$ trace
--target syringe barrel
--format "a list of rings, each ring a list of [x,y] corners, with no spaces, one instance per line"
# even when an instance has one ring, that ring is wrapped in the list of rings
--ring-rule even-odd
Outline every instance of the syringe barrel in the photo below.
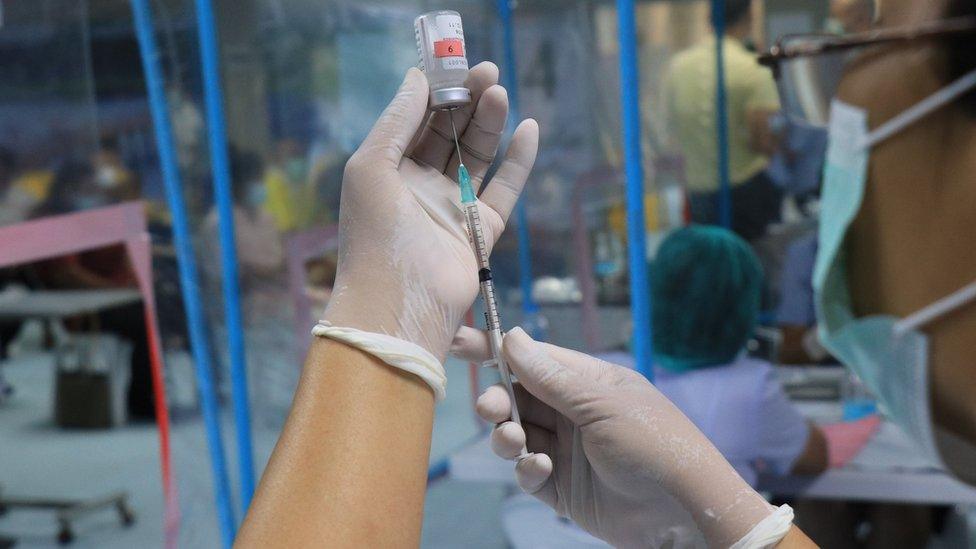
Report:
[[[420,61],[420,68],[427,75],[430,91],[430,108],[436,110],[451,109],[468,104],[471,100],[470,92],[465,85],[468,74],[468,66],[461,18],[459,12],[448,10],[441,10],[423,14],[415,19],[415,32]]]
[[[486,242],[480,220],[480,216],[476,202],[462,203],[469,234],[469,238],[474,249],[479,269],[484,269],[489,268],[488,258],[489,256]]]
[[[498,314],[496,297],[493,285],[491,271],[488,259],[488,251],[480,221],[477,202],[462,203],[467,223],[469,235],[477,260],[479,284],[485,306],[485,317],[488,330],[500,330],[500,320]]]

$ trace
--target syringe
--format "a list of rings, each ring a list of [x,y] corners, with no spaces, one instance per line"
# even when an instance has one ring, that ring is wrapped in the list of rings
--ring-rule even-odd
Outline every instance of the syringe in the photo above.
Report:
[[[489,260],[489,255],[481,223],[476,196],[472,187],[469,173],[461,160],[461,152],[452,110],[449,113],[459,164],[458,169],[458,179],[461,195],[461,204],[466,220],[470,240],[473,246],[478,265],[478,274],[480,290],[485,309],[485,317],[492,359],[484,364],[497,366],[503,384],[511,400],[511,421],[521,426],[521,422],[515,397],[511,374],[502,352],[502,331]],[[518,460],[528,457],[529,453],[523,443]]]

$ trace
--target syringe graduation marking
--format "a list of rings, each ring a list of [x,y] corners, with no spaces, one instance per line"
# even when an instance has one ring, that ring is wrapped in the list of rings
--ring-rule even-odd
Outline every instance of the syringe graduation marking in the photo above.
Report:
[[[515,401],[514,391],[510,371],[501,351],[501,343],[502,339],[501,326],[488,257],[487,246],[481,224],[476,197],[470,183],[470,176],[462,161],[452,116],[451,120],[459,162],[458,173],[458,181],[461,188],[461,198],[469,233],[478,263],[479,271],[479,283],[485,308],[485,321],[489,334],[493,363],[497,366],[503,383],[512,401],[511,418],[514,423],[521,424],[520,417]],[[523,444],[519,459],[530,455]]]

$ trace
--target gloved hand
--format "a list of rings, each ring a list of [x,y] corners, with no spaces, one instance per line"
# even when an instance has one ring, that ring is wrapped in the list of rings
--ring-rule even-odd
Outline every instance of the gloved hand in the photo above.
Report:
[[[592,534],[618,547],[701,546],[702,534],[710,547],[730,547],[773,512],[773,508],[738,475],[708,439],[664,396],[640,374],[580,353],[533,340],[519,327],[504,336],[503,351],[513,373],[520,379],[515,394],[524,430],[509,420],[511,405],[507,392],[500,386],[492,386],[477,400],[477,413],[487,421],[498,424],[492,434],[492,448],[501,458],[514,459],[524,443],[535,454],[516,463],[516,479],[520,486]],[[451,354],[473,361],[485,360],[488,350],[485,333],[462,326],[452,343]]]
[[[338,270],[333,293],[323,319],[331,325],[388,335],[422,346],[441,362],[445,358],[451,339],[478,292],[476,259],[467,236],[456,177],[458,162],[447,112],[427,113],[428,87],[425,75],[411,67],[398,92],[346,166],[343,179],[339,216],[340,242]],[[495,154],[506,122],[508,106],[506,90],[497,84],[498,68],[487,61],[471,69],[467,83],[472,95],[471,104],[454,112],[464,162],[477,190]],[[535,160],[539,128],[533,120],[524,120],[515,131],[504,160],[479,196],[479,206],[489,248],[499,237]]]

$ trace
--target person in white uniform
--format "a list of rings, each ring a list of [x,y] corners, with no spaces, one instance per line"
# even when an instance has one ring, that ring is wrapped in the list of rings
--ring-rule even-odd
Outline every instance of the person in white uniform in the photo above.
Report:
[[[828,465],[827,446],[823,433],[804,418],[787,398],[770,362],[746,356],[744,348],[757,323],[763,275],[759,260],[745,241],[730,231],[718,227],[693,225],[673,232],[662,243],[652,267],[653,336],[655,365],[655,384],[711,441],[749,484],[755,486],[761,472],[783,475],[790,473],[811,474],[822,472]]]

